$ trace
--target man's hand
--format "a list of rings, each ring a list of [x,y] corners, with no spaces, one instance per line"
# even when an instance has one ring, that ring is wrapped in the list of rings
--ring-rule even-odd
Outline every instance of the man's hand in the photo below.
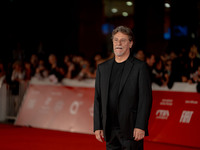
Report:
[[[95,136],[98,141],[103,142],[102,138],[104,138],[103,134],[103,130],[96,130],[95,132]]]
[[[133,135],[133,136],[135,139],[134,140],[138,141],[143,139],[145,135],[145,131],[141,129],[137,128],[134,128]]]

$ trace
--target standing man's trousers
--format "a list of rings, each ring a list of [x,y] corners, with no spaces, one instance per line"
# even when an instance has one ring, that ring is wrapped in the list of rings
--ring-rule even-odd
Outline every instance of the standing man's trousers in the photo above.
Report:
[[[109,141],[106,142],[106,149],[109,150],[143,150],[143,140],[137,141],[136,141],[133,139],[127,139],[123,138],[122,134],[121,133],[120,129],[112,129],[110,135]]]

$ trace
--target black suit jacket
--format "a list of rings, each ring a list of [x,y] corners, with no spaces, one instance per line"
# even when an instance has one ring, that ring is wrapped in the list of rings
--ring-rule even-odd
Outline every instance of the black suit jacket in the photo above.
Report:
[[[152,95],[151,82],[147,64],[144,62],[139,60],[132,56],[129,57],[125,64],[123,73],[121,78],[119,90],[118,97],[119,95],[118,106],[118,116],[120,128],[124,137],[129,139],[133,137],[133,128],[139,128],[145,130],[145,135],[148,135],[148,122],[150,114],[152,103]],[[104,130],[104,138],[106,141],[110,138],[107,136],[109,132],[106,127],[107,117],[107,105],[108,101],[109,81],[112,67],[114,60],[113,58],[99,65],[98,66],[96,76],[95,86],[94,109],[94,130]]]

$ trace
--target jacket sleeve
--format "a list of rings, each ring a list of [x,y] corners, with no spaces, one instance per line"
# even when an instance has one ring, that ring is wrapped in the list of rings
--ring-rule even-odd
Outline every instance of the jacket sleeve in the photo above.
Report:
[[[139,98],[137,112],[137,116],[136,121],[135,128],[139,128],[145,130],[148,128],[148,122],[152,105],[152,89],[150,75],[148,69],[148,67],[146,63],[142,63],[139,73],[138,82],[139,94]]]
[[[101,100],[101,96],[100,81],[100,73],[99,68],[98,66],[96,74],[95,87],[94,105],[94,120],[93,118],[94,124],[94,131],[98,130],[102,130],[103,129],[102,124],[102,115]]]

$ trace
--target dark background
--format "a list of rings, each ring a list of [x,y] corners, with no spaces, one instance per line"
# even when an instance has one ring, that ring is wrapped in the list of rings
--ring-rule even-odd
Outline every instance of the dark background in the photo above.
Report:
[[[81,0],[65,1],[28,0],[4,0],[2,5],[3,9],[3,16],[1,21],[2,25],[1,30],[1,35],[2,39],[0,59],[6,62],[15,59],[13,53],[16,52],[23,53],[22,58],[29,58],[32,53],[36,53],[42,55],[47,55],[51,53],[54,53],[61,57],[66,54],[80,54],[87,58],[92,58],[96,53],[100,53],[106,57],[108,53],[112,51],[111,41],[110,39],[111,29],[119,25],[125,25],[133,29],[136,38],[134,50],[142,49],[146,52],[154,52],[158,55],[162,54],[162,52],[173,50],[178,51],[183,48],[188,49],[191,44],[195,43],[199,48],[200,18],[199,20],[200,2],[197,0],[183,1],[185,0],[168,0],[171,5],[170,11],[164,7],[165,0],[155,0],[151,1],[147,0],[132,0],[134,13],[127,17],[117,16],[110,17],[106,15],[104,10],[105,6],[105,1],[115,1],[113,0],[89,0],[85,1]],[[168,25],[171,30],[171,39],[165,39],[163,37],[166,20],[171,23]],[[176,26],[187,27],[187,35],[177,35]],[[102,25],[107,24],[110,29],[106,34],[102,32]]]

